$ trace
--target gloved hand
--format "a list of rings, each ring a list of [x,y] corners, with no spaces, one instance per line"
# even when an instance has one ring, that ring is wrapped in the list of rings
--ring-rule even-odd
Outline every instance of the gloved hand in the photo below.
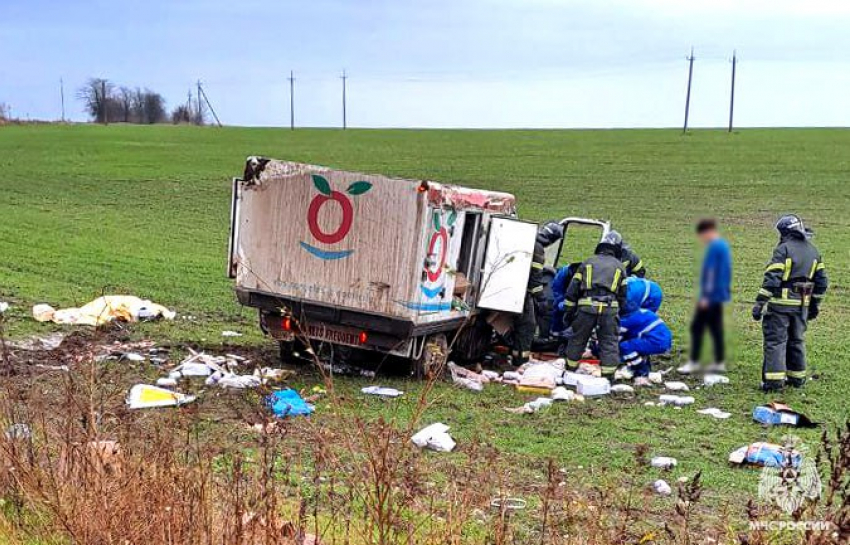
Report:
[[[764,304],[760,303],[756,303],[752,309],[752,316],[754,321],[759,321],[762,319],[764,312]]]
[[[565,309],[566,308],[565,301],[561,301],[557,303],[557,310],[563,312]]]
[[[812,320],[816,319],[819,314],[819,307],[818,303],[813,302],[808,306],[807,320]]]

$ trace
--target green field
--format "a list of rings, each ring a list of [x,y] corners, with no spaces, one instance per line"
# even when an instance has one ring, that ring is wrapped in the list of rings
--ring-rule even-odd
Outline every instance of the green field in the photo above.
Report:
[[[13,304],[5,325],[13,337],[52,330],[29,319],[30,306],[44,301],[57,307],[81,304],[105,292],[132,293],[176,309],[180,318],[173,323],[138,325],[136,334],[165,340],[220,344],[222,329],[236,329],[246,334],[239,342],[276,348],[257,333],[255,311],[237,306],[225,269],[231,177],[241,173],[246,155],[262,155],[367,172],[436,180],[516,193],[522,218],[538,220],[576,215],[609,219],[643,257],[650,275],[666,289],[662,313],[674,331],[676,354],[685,350],[700,254],[693,236],[692,223],[703,214],[719,217],[732,244],[735,262],[733,296],[728,323],[734,335],[729,388],[696,391],[697,409],[715,405],[735,415],[724,422],[696,413],[694,408],[679,410],[643,406],[658,394],[644,392],[634,401],[601,400],[555,408],[532,416],[509,415],[500,409],[520,405],[527,399],[495,385],[479,395],[441,385],[425,419],[448,422],[460,444],[474,436],[492,443],[511,460],[539,474],[548,456],[579,473],[609,469],[612,480],[630,463],[634,444],[648,444],[652,453],[674,456],[681,462],[673,477],[703,470],[708,496],[718,503],[730,497],[740,508],[757,488],[757,472],[726,467],[728,452],[743,444],[767,438],[778,441],[784,430],[765,431],[749,420],[753,406],[769,399],[757,391],[760,365],[760,328],[748,318],[764,265],[776,240],[773,223],[781,212],[797,211],[814,229],[833,286],[818,320],[811,325],[809,339],[810,369],[819,376],[802,392],[790,392],[783,398],[818,421],[833,424],[847,420],[850,375],[847,371],[850,265],[850,130],[788,130],[696,131],[686,137],[673,130],[584,131],[299,130],[75,125],[0,127],[0,298]],[[396,378],[385,380],[414,394],[418,386]],[[817,443],[818,430],[798,432],[810,444]],[[363,410],[384,410],[386,404],[364,400]],[[363,379],[348,379],[345,387],[365,386]]]

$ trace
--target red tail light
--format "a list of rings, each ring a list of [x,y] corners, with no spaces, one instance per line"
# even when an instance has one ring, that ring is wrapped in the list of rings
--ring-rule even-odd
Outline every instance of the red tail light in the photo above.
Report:
[[[363,331],[362,330],[359,334],[358,339],[360,344],[365,344],[368,340],[368,336],[367,332]]]
[[[282,322],[282,326],[285,331],[292,331],[292,321],[291,317],[287,316],[285,317],[284,317]]]

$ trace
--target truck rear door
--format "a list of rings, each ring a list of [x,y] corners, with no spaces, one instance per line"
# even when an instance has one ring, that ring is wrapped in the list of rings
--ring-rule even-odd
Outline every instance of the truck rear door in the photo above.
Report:
[[[509,217],[493,216],[490,220],[483,270],[480,280],[480,294],[477,307],[485,309],[521,314],[524,304],[537,231],[537,224]]]

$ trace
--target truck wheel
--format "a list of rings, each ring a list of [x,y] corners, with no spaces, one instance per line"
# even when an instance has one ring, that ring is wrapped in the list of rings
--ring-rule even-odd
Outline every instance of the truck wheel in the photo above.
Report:
[[[287,364],[306,365],[312,361],[307,354],[304,353],[305,349],[304,344],[297,339],[293,341],[279,341],[279,346],[280,350],[279,355],[281,363]]]
[[[448,343],[445,334],[440,333],[431,336],[426,339],[424,348],[420,357],[413,361],[413,373],[417,378],[424,379],[428,379],[437,378],[443,374],[448,358]]]

